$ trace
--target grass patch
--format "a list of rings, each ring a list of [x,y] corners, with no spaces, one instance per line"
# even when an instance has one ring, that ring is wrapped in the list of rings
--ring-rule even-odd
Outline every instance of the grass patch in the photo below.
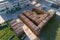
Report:
[[[15,35],[14,30],[13,32],[10,28],[9,21],[4,22],[9,24],[8,25],[8,26],[1,29],[0,32],[0,40],[8,40],[8,39],[11,35]],[[12,39],[18,40],[18,38],[16,36]],[[16,38],[15,39],[15,37],[16,37]]]

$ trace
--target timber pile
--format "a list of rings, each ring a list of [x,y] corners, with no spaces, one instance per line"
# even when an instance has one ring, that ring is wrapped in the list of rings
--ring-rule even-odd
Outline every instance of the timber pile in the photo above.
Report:
[[[17,36],[19,36],[23,34],[24,32],[22,28],[22,26],[25,24],[19,19],[13,19],[10,23],[11,27],[15,32]]]
[[[33,8],[32,11],[28,10],[26,10],[22,13],[21,13],[18,15],[19,19],[15,19],[10,22],[11,27],[15,32],[17,36],[20,36],[25,32],[28,37],[32,40],[36,40],[34,39],[39,40],[38,35],[39,37],[40,33],[41,30],[48,21],[53,17],[54,13],[55,12],[49,12],[51,11],[47,12],[46,12],[37,8]]]
[[[44,11],[37,8],[33,8],[31,12],[30,10],[25,10],[23,13],[19,14],[19,18],[31,29],[34,34],[38,36],[40,32],[43,27],[48,21],[49,20],[53,17],[54,13],[48,13]],[[35,13],[34,14],[34,12],[35,12]]]

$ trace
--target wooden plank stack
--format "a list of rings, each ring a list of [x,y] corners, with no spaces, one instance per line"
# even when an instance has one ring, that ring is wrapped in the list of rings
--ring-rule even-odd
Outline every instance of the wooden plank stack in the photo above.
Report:
[[[24,25],[23,29],[26,34],[30,39],[31,40],[40,40],[39,37],[38,37],[33,33],[29,27],[25,26]]]
[[[19,19],[15,19],[10,22],[11,27],[15,32],[17,36],[19,36],[23,34],[24,32],[22,28],[23,24],[24,25],[22,21]]]
[[[25,10],[23,13],[19,14],[19,18],[32,30],[34,34],[38,36],[40,32],[43,27],[48,21],[50,19],[51,19],[52,16],[50,16],[55,14],[51,14],[37,8],[33,8],[32,11],[28,10]],[[34,11],[34,12],[33,13],[33,11]],[[34,13],[35,12],[37,13]],[[38,15],[38,13],[39,13],[39,14]]]
[[[25,16],[22,14],[19,15],[21,20],[33,31],[35,35],[38,35],[38,31],[36,30],[37,26]]]
[[[40,35],[40,32],[41,30],[44,26],[53,17],[54,14],[54,12],[50,13],[49,12],[48,13],[46,12],[37,8],[33,8],[32,11],[29,10],[26,10],[23,13],[21,13],[18,15],[19,19],[13,20],[10,23],[11,25],[11,27],[15,32],[17,34],[17,36],[22,35],[25,32],[26,35],[30,38],[30,40],[39,40],[38,36]],[[35,12],[35,13],[34,12]],[[20,19],[20,20],[19,20]]]

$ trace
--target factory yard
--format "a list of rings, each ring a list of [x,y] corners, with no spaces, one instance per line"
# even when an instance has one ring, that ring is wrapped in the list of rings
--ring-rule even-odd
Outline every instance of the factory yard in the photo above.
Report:
[[[56,11],[56,14],[52,17],[52,19],[49,20],[49,22],[43,27],[43,29],[40,31],[40,34],[39,37],[41,40],[60,40],[60,11],[57,11],[60,10],[60,9],[54,9],[54,8],[51,8],[51,9],[54,9]],[[22,40],[22,38],[20,37],[18,38],[14,31],[13,31],[13,29],[11,29],[11,27],[9,23],[11,22],[8,19],[12,19],[15,18],[16,19],[19,13],[21,13],[23,11],[27,9],[30,9],[31,10],[32,7],[30,7],[29,6],[25,8],[25,7],[22,10],[15,12],[14,14],[9,14],[9,15],[8,14],[4,16],[4,15],[1,16],[6,19],[3,20],[4,23],[4,20],[8,20],[8,21],[6,21],[5,23],[7,23],[7,25],[3,27],[0,26],[0,40]],[[50,7],[49,7],[50,5],[48,4],[48,5],[45,4],[46,6],[47,7],[46,10],[47,11],[47,8],[49,8],[50,9]],[[41,6],[42,10],[44,5],[42,3],[44,3],[42,2],[41,4],[42,4]],[[23,40],[28,40],[28,38],[25,37]],[[40,8],[39,6],[38,8]],[[0,18],[1,20],[2,18]],[[40,4],[39,4],[40,5]],[[30,5],[31,6],[31,5]],[[34,5],[33,5],[34,6]],[[10,15],[10,16],[9,15]],[[9,16],[9,17],[8,17]],[[1,25],[1,24],[0,24]]]
[[[59,40],[60,38],[60,16],[56,15],[47,23],[47,25],[42,29],[41,34],[40,36],[41,40]],[[9,26],[2,28],[0,28],[0,40],[8,40],[10,36],[11,38],[11,35],[15,35],[14,31],[11,30]],[[18,40],[21,39],[16,36],[15,36],[11,39],[14,40]]]

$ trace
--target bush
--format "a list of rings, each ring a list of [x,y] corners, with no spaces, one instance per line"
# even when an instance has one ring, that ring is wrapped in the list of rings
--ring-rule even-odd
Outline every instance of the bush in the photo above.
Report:
[[[15,35],[13,35],[9,37],[8,40],[12,40],[13,37],[14,39]]]
[[[0,24],[0,29],[4,28],[8,26],[7,23],[2,23],[4,24]]]

